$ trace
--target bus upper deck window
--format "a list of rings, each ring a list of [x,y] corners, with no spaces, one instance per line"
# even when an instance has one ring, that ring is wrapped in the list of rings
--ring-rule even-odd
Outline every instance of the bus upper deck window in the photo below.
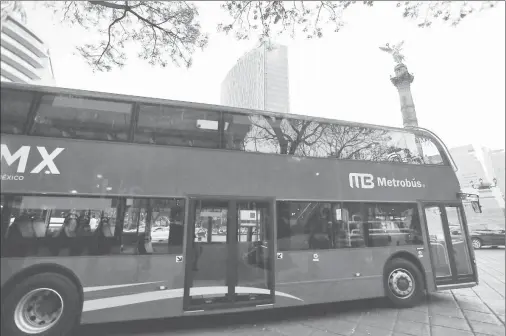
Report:
[[[1,133],[16,134],[23,134],[24,129],[32,101],[34,96],[32,92],[24,91],[18,91],[5,89],[1,89],[1,124],[0,122],[1,129]]]

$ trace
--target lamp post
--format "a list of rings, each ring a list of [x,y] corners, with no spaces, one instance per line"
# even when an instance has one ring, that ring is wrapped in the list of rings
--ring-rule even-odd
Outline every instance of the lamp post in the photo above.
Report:
[[[474,183],[474,181],[470,181],[471,186],[473,189],[482,190],[489,190],[489,189],[497,187],[497,179],[494,177],[492,181],[494,181],[492,183],[488,182],[484,182],[482,178],[479,179],[479,183]]]
[[[492,183],[488,182],[484,182],[482,178],[479,178],[478,183],[473,182],[475,181],[470,181],[471,187],[476,190],[484,192],[488,192],[488,191],[492,192],[492,198],[493,198],[499,203],[499,207],[503,210],[504,215],[506,215],[506,211],[504,201],[505,201],[504,196],[501,191],[499,191],[501,198],[497,193],[498,189],[497,184],[498,183],[497,178],[494,177],[492,180]]]

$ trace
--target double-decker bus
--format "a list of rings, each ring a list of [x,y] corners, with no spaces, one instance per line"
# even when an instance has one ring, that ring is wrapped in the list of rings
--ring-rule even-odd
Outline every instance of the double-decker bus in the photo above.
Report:
[[[48,87],[1,83],[1,254],[2,327],[8,335],[66,335],[77,324],[255,310],[387,296],[398,308],[416,305],[426,292],[475,286],[478,280],[473,249],[470,243],[455,166],[443,142],[430,131],[417,128],[404,129],[211,105]],[[452,238],[449,227],[450,216],[463,234]]]

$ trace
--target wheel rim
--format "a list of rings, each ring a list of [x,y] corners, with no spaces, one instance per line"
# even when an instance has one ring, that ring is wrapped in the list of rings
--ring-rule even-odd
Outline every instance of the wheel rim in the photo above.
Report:
[[[405,269],[396,269],[390,273],[388,279],[389,289],[395,296],[399,298],[406,299],[413,295],[415,288],[415,282],[414,278],[410,272]]]
[[[477,239],[473,239],[472,242],[473,248],[477,248],[477,249],[481,247],[481,242]]]
[[[63,311],[63,299],[55,290],[47,288],[40,288],[31,291],[23,296],[17,305],[14,314],[14,320],[17,327],[20,331],[29,334],[37,334],[45,331],[53,327],[59,320]]]

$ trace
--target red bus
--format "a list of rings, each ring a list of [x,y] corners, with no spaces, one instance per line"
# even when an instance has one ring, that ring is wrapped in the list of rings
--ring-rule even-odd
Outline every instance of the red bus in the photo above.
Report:
[[[211,105],[29,85],[1,83],[1,253],[2,327],[8,335],[66,335],[77,324],[254,310],[387,296],[398,308],[416,305],[425,293],[454,288],[471,287],[478,283],[474,254],[469,237],[455,165],[442,141],[429,131],[416,128],[404,129]],[[450,216],[463,234],[452,236],[448,225]]]

